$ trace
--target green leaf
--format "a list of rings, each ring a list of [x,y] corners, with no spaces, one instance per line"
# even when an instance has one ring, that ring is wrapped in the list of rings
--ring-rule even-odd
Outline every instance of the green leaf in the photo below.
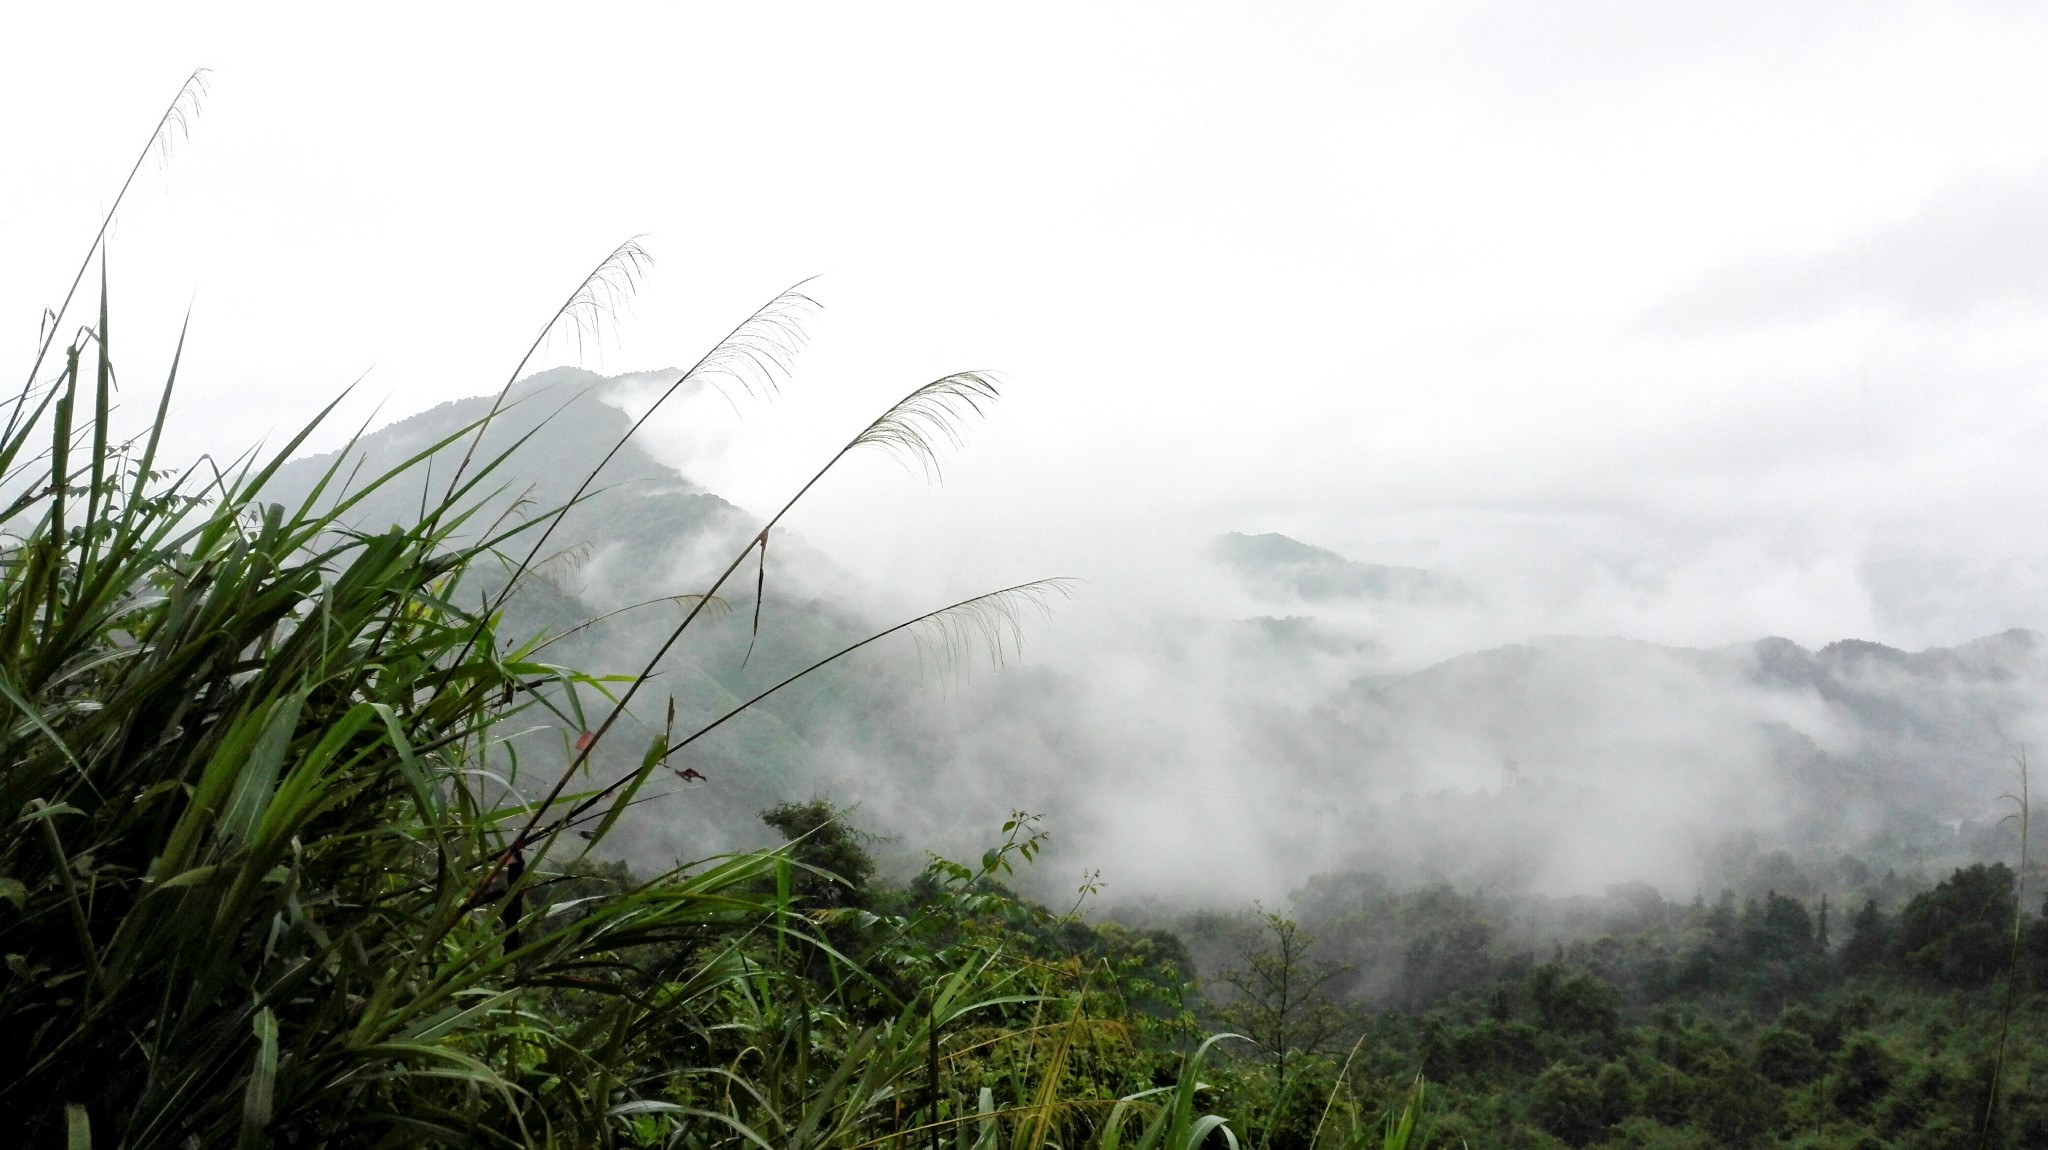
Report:
[[[189,869],[159,883],[154,884],[154,889],[161,890],[197,885],[206,881],[216,872],[217,867],[213,865],[205,865]]]
[[[79,767],[78,760],[63,739],[28,701],[22,697],[5,675],[0,675],[0,694],[55,746],[62,755],[74,768]]]
[[[383,720],[393,745],[399,756],[401,771],[420,805],[422,814],[432,817],[440,815],[440,803],[424,769],[417,759],[414,749],[396,712],[388,703],[372,703],[372,709]]]
[[[67,1134],[67,1150],[91,1150],[92,1141],[89,1114],[82,1104],[70,1103],[65,1106]]]
[[[221,835],[226,839],[242,843],[253,837],[274,794],[285,757],[295,732],[304,700],[302,695],[290,694],[272,704],[254,744],[242,766],[221,821]]]
[[[245,1091],[240,1140],[241,1150],[255,1150],[263,1144],[263,1132],[271,1120],[278,1055],[276,1018],[269,1007],[257,1011],[252,1025],[258,1042],[258,1049]]]
[[[18,911],[25,909],[27,894],[27,889],[21,881],[8,877],[0,877],[0,897],[12,902]]]

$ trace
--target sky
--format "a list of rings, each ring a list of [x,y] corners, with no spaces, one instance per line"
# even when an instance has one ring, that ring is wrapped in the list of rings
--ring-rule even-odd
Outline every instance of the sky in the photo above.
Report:
[[[1361,560],[1445,569],[1484,589],[1490,610],[1416,657],[1541,633],[1610,634],[1702,646],[1778,634],[1812,645],[1850,636],[1920,647],[2048,621],[2042,437],[2048,410],[2048,9],[2013,3],[1435,3],[1368,4],[349,6],[43,6],[0,14],[16,54],[0,78],[0,369],[27,372],[43,307],[54,305],[149,128],[189,71],[210,68],[203,108],[167,158],[145,164],[109,242],[116,353],[130,397],[150,397],[191,314],[171,444],[185,459],[282,439],[346,386],[345,418],[314,441],[498,387],[562,299],[615,244],[639,235],[655,261],[628,306],[592,340],[552,339],[532,366],[575,361],[608,373],[686,365],[755,307],[801,279],[824,306],[794,373],[773,401],[692,401],[649,426],[650,450],[748,509],[768,511],[874,414],[915,385],[963,367],[1000,370],[1007,396],[929,484],[881,459],[859,460],[805,503],[791,527],[864,578],[921,601],[1056,573],[1088,578],[1092,611],[1202,612],[1216,606],[1214,581],[1189,576],[1217,533],[1280,531]]]

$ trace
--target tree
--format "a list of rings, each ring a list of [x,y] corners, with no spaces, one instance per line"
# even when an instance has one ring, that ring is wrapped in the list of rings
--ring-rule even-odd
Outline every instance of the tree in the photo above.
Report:
[[[1606,1128],[1604,1109],[1599,1087],[1593,1079],[1577,1068],[1559,1062],[1549,1067],[1535,1080],[1530,1093],[1530,1115],[1541,1128],[1572,1146],[1586,1146],[1597,1140]]]
[[[863,845],[862,834],[845,823],[846,812],[819,798],[806,802],[786,802],[760,813],[761,820],[792,843],[791,857],[808,869],[796,873],[791,886],[813,908],[865,907],[869,900],[868,885],[875,872],[875,863]]]
[[[1418,1008],[1463,989],[1484,985],[1493,978],[1496,970],[1492,954],[1494,928],[1482,918],[1475,899],[1460,895],[1446,884],[1435,884],[1416,893],[1400,911],[1401,926],[1409,941],[1403,953],[1401,983],[1410,1008]]]
[[[1593,1080],[1599,1100],[1601,1117],[1604,1125],[1610,1128],[1623,1123],[1640,1108],[1640,1092],[1626,1063],[1617,1059],[1604,1064]]]
[[[1873,900],[1867,900],[1852,918],[1850,938],[1841,950],[1840,961],[1846,972],[1855,973],[1880,965],[1891,949],[1891,923]]]
[[[1285,916],[1261,910],[1265,940],[1248,945],[1241,953],[1242,965],[1222,973],[1221,981],[1236,990],[1233,1000],[1220,1011],[1226,1023],[1265,1049],[1274,1059],[1277,1076],[1284,1079],[1289,1052],[1319,1050],[1348,1027],[1348,1013],[1330,998],[1325,987],[1346,969],[1309,958],[1314,938]]]
[[[1950,984],[1979,985],[1991,979],[2008,960],[2014,913],[2014,872],[2003,863],[1960,868],[1933,889],[1915,896],[1899,914],[1897,947],[1907,969]]]
[[[1654,1065],[1642,1092],[1642,1111],[1650,1118],[1665,1125],[1675,1127],[1684,1125],[1689,1118],[1693,1103],[1693,1091],[1691,1082],[1686,1076],[1660,1063]]]
[[[1570,970],[1556,964],[1546,964],[1538,969],[1530,979],[1530,992],[1543,1028],[1558,1034],[1608,1036],[1614,1034],[1619,1025],[1619,994],[1614,987],[1594,975]]]
[[[1770,961],[1786,961],[1809,954],[1815,946],[1814,924],[1807,909],[1801,900],[1780,895],[1774,890],[1768,893],[1757,929],[1749,942],[1755,956]]]
[[[1725,888],[1705,918],[1705,928],[1712,937],[1721,941],[1731,941],[1736,937],[1737,921],[1734,892]]]
[[[1764,1078],[1780,1086],[1797,1087],[1818,1077],[1826,1070],[1826,1060],[1810,1035],[1799,1030],[1780,1027],[1765,1032],[1758,1040],[1756,1050],[1757,1068]]]
[[[1855,1118],[1866,1116],[1874,1105],[1888,1093],[1900,1070],[1899,1060],[1877,1037],[1860,1033],[1846,1042],[1838,1058],[1838,1068],[1830,1082],[1829,1095],[1837,1109],[1845,1116]]]
[[[803,802],[785,802],[760,813],[761,820],[788,840],[787,854],[796,864],[789,877],[790,891],[807,911],[854,912],[872,909],[873,899],[870,883],[877,868],[862,842],[869,837],[846,823],[848,812],[821,798]],[[866,916],[836,913],[827,915],[814,927],[835,952],[863,962],[876,942],[871,928],[860,921]],[[800,968],[808,978],[826,978],[833,961],[823,948],[807,949]],[[910,991],[899,971],[883,971],[877,981],[899,996]],[[841,985],[841,993],[851,995],[850,1005],[866,995],[852,985]],[[876,1002],[866,1002],[859,1009],[885,1009]]]
[[[1748,1146],[1768,1138],[1783,1122],[1783,1092],[1746,1063],[1719,1054],[1698,1078],[1698,1089],[1695,1098],[1695,1120],[1724,1146],[1736,1147]]]

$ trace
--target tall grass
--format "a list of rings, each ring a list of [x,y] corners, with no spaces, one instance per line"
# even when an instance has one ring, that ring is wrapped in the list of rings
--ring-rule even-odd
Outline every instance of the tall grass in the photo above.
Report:
[[[261,1144],[277,1129],[318,1137],[382,1129],[542,1140],[602,1120],[618,1089],[606,1070],[657,1009],[606,973],[626,951],[656,952],[635,977],[668,975],[707,938],[769,918],[760,880],[787,862],[770,855],[732,859],[614,893],[583,914],[548,915],[540,890],[552,836],[518,848],[507,833],[530,809],[491,777],[491,743],[498,726],[538,704],[531,684],[564,676],[499,639],[492,618],[455,607],[449,591],[505,538],[473,531],[461,504],[507,462],[493,457],[414,526],[365,535],[338,527],[349,507],[412,467],[373,478],[323,513],[263,501],[266,482],[312,427],[274,453],[207,480],[161,472],[156,452],[177,369],[166,380],[156,424],[139,444],[113,441],[110,310],[103,289],[98,318],[65,349],[60,368],[16,397],[0,463],[13,502],[0,564],[0,687],[7,709],[0,805],[16,822],[0,851],[9,912],[0,917],[0,951],[7,955],[0,1099],[33,1130],[88,1130],[99,1145]],[[603,1002],[573,1027],[535,1025],[523,996],[560,985],[589,986]]]
[[[976,867],[934,861],[919,910],[860,924],[872,952],[856,960],[830,941],[839,912],[807,908],[796,891],[805,869],[787,849],[717,858],[637,880],[584,862],[668,756],[787,685],[882,637],[909,630],[947,652],[1014,642],[1023,617],[1067,592],[1057,579],[980,595],[880,632],[796,672],[697,730],[662,729],[622,779],[578,792],[579,771],[654,671],[611,684],[540,661],[541,638],[504,634],[500,610],[570,505],[504,524],[478,513],[517,469],[520,444],[482,454],[483,432],[503,406],[379,476],[330,473],[289,505],[265,497],[277,472],[333,407],[279,448],[208,474],[167,471],[158,453],[184,346],[166,368],[149,430],[131,441],[115,436],[114,330],[103,259],[96,319],[56,339],[100,244],[97,236],[0,434],[0,808],[12,826],[0,845],[0,1112],[34,1144],[81,1147],[350,1146],[970,1146],[1070,1144],[1184,1150],[1236,1135],[1197,1104],[1206,1043],[1188,1053],[1175,1086],[1118,1099],[1074,1094],[1069,1061],[1122,1024],[1090,1016],[1088,973],[1024,956],[1005,925],[1030,912],[992,885],[1041,841],[1021,817]],[[847,454],[873,447],[929,467],[960,421],[997,397],[987,375],[962,372],[916,389],[849,441],[706,586],[675,589],[690,609],[661,648],[681,643],[787,512]],[[505,737],[565,688],[603,691],[612,709],[537,800],[508,782]],[[785,292],[691,369],[772,383],[807,297]],[[645,256],[630,243],[599,264],[541,333],[590,318],[637,277]],[[417,522],[375,533],[348,529],[350,509],[397,483],[425,492]],[[182,127],[200,88],[195,76],[150,137],[153,149]],[[428,460],[460,449],[463,461],[444,485],[428,479]],[[502,588],[472,608],[459,586]]]

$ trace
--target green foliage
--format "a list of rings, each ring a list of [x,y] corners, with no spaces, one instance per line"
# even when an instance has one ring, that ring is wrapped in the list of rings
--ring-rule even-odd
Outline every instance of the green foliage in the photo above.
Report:
[[[1530,1089],[1529,1104],[1530,1116],[1540,1128],[1573,1146],[1587,1146],[1601,1136],[1607,1125],[1605,1108],[1596,1082],[1580,1068],[1560,1063],[1551,1065],[1536,1078]]]
[[[103,275],[98,320],[33,368],[0,433],[0,806],[15,828],[0,841],[0,1103],[24,1144],[142,1148],[209,1146],[868,1146],[914,1134],[980,1147],[1116,1140],[1111,1107],[1144,1130],[1137,1144],[1190,1150],[1226,1126],[1199,1103],[1201,1053],[1182,1058],[1166,1019],[1126,1006],[1179,994],[1160,946],[1104,938],[1084,955],[1049,947],[1061,924],[999,885],[1044,839],[1031,818],[1014,817],[977,867],[936,859],[911,892],[877,900],[857,838],[810,806],[770,811],[792,843],[640,877],[586,861],[675,751],[877,635],[810,663],[695,727],[653,723],[638,765],[603,783],[584,769],[651,674],[596,678],[539,659],[545,641],[506,628],[506,604],[544,589],[539,548],[603,465],[557,505],[491,515],[524,441],[478,451],[504,403],[367,476],[334,464],[302,492],[273,492],[276,473],[319,423],[221,473],[170,474],[156,458],[178,368],[173,358],[149,433],[132,443],[114,436],[112,330]],[[993,386],[972,372],[918,388],[848,444],[926,457],[959,412],[993,398]],[[1014,605],[1058,589],[1040,584],[962,602],[881,633],[917,628],[952,649],[1015,624]],[[600,264],[548,327],[601,305],[643,260],[630,243]],[[401,488],[420,510],[386,531],[356,530],[354,512]],[[718,599],[723,580],[685,595],[664,652]],[[704,362],[745,360],[761,339],[760,312]],[[429,466],[443,452],[461,452],[453,474]],[[1171,1033],[1136,1056],[1133,1036]],[[180,124],[188,90],[158,128]],[[55,340],[69,297],[44,327]]]
[[[1783,1120],[1783,1096],[1780,1090],[1767,1080],[1746,1060],[1723,1057],[1714,1060],[1696,1079],[1698,1085],[1694,1097],[1694,1117],[1698,1124],[1727,1146],[1748,1146],[1765,1139],[1779,1128]]]
[[[1845,970],[1854,973],[1872,969],[1883,963],[1894,948],[1894,935],[1890,919],[1880,911],[1875,899],[1867,900],[1852,919],[1852,934],[1840,953],[1840,962]]]
[[[1415,936],[1463,919],[1487,927],[1495,947],[1463,955],[1460,986],[1426,998],[1406,975],[1334,983],[1352,994],[1348,1009],[1376,1006],[1367,1040],[1339,1078],[1341,1090],[1384,1090],[1419,1068],[1429,1077],[1433,1128],[1474,1145],[1543,1147],[1916,1146],[2027,1147],[2048,1103],[2048,1002],[2023,988],[2016,996],[2003,1068],[1995,1060],[2004,1007],[2003,967],[1983,986],[1966,969],[1918,967],[1892,942],[1896,917],[1872,906],[1845,925],[1843,952],[1821,946],[1819,917],[1802,900],[1775,890],[1676,907],[1633,888],[1610,896],[1617,912],[1580,917],[1610,930],[1564,937],[1543,964],[1513,949],[1513,923],[1545,916],[1541,901],[1502,905],[1429,887],[1403,893],[1369,875],[1320,877],[1295,900],[1322,956],[1401,954]],[[1241,1124],[1283,1145],[1307,1145],[1310,1129],[1262,1061],[1247,1060],[1230,1089],[1256,1117]],[[1956,891],[1997,885],[1967,873],[1919,892],[1898,883],[1898,904],[1955,905]],[[1289,1070],[1302,1093],[1317,1094],[1326,1071],[1311,1056]],[[1888,940],[1852,969],[1843,956],[1857,935]],[[2048,928],[2048,917],[2017,923],[2023,941]],[[1776,871],[1777,882],[1804,888],[1805,877],[1789,865]],[[1221,933],[1212,916],[1196,921],[1204,932]],[[1995,1073],[2003,1084],[1996,1102],[1988,1092]]]
[[[1277,1075],[1285,1081],[1289,1056],[1298,1051],[1319,1052],[1347,1029],[1351,1020],[1326,991],[1329,983],[1343,972],[1338,968],[1309,957],[1315,940],[1293,921],[1276,913],[1261,914],[1262,938],[1241,952],[1241,965],[1223,972],[1218,979],[1236,992],[1220,1013],[1225,1024],[1253,1041],[1274,1060]]]
[[[1780,1027],[1765,1032],[1756,1042],[1757,1069],[1767,1081],[1782,1087],[1796,1087],[1814,1080],[1825,1070],[1825,1058],[1810,1036],[1799,1030]]]
[[[1952,985],[1981,986],[2005,967],[2014,919],[2014,872],[2002,863],[1961,868],[1933,889],[1914,896],[1898,915],[1896,948],[1905,969]]]
[[[782,803],[762,813],[762,821],[779,832],[790,844],[789,855],[808,869],[794,879],[795,891],[810,907],[865,907],[871,902],[869,884],[875,873],[875,864],[858,835],[845,821],[845,813],[823,800]]]
[[[1877,1036],[1865,1034],[1853,1037],[1845,1045],[1835,1063],[1835,1073],[1829,1084],[1828,1095],[1833,1106],[1845,1117],[1860,1118],[1870,1114],[1878,1102],[1889,1093],[1900,1072],[1900,1061]]]
[[[485,437],[506,398],[367,476],[329,466],[309,489],[278,490],[279,467],[315,428],[217,475],[172,475],[156,459],[178,363],[172,360],[151,432],[126,444],[111,433],[115,379],[104,277],[97,319],[37,366],[0,432],[0,810],[15,826],[0,842],[0,1101],[26,1145],[71,1147],[482,1146],[1234,1150],[1581,1146],[2026,1147],[2048,1144],[2048,1006],[2024,976],[2048,970],[2048,915],[2020,917],[2017,876],[2004,866],[1970,866],[1917,894],[1901,879],[1855,912],[1839,953],[1789,859],[1760,897],[1673,905],[1640,884],[1610,891],[1604,917],[1431,885],[1407,892],[1371,875],[1318,876],[1295,899],[1296,915],[1195,916],[1174,929],[1087,921],[1022,898],[1013,886],[1047,840],[1036,818],[1016,813],[975,863],[937,858],[906,883],[881,876],[847,813],[822,800],[778,803],[761,815],[786,843],[642,876],[590,858],[675,753],[806,675],[894,630],[920,628],[947,653],[977,635],[998,641],[1050,583],[979,597],[805,659],[786,678],[718,679],[714,705],[656,722],[628,706],[695,621],[721,610],[723,581],[663,598],[682,617],[638,676],[591,676],[541,658],[551,640],[594,621],[563,618],[540,545],[584,498],[595,468],[551,505],[511,514],[506,495],[523,443]],[[971,372],[919,387],[840,451],[876,446],[926,463],[953,413],[994,397],[989,380]],[[786,292],[705,359],[715,364],[787,335]],[[640,266],[628,244],[570,297],[568,316]],[[399,497],[419,514],[369,533],[351,515]],[[592,756],[636,723],[648,741],[596,772]],[[1516,928],[1532,906],[1556,925],[1538,946]],[[462,454],[456,474],[426,481],[439,452]],[[764,528],[726,571],[767,550]]]
[[[1613,1034],[1619,1023],[1619,999],[1614,987],[1585,972],[1568,970],[1556,964],[1546,964],[1535,971],[1528,981],[1529,994],[1541,1026],[1555,1034],[1603,1037]]]

